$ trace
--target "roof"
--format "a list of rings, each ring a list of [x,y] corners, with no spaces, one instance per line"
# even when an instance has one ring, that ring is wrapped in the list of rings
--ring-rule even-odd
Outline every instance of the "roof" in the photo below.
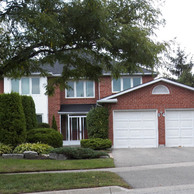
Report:
[[[62,64],[58,62],[56,62],[53,66],[49,65],[47,65],[43,66],[43,69],[53,76],[61,76],[61,75],[63,71],[63,64]],[[157,73],[150,70],[144,68],[140,68],[140,70],[136,72],[132,73],[121,73],[121,75],[131,75],[129,74],[136,75],[156,75]],[[111,74],[111,72],[107,72],[103,71],[103,75],[106,76],[110,76]]]
[[[82,114],[85,113],[85,114],[89,112],[91,108],[96,106],[96,104],[62,104],[58,113],[61,114],[71,114],[75,113],[79,114],[78,113]]]
[[[117,98],[116,100],[115,98],[127,93],[130,93],[131,92],[145,87],[161,81],[175,85],[189,90],[194,91],[194,87],[191,87],[177,82],[173,81],[163,78],[160,78],[140,85],[126,90],[120,92],[109,96],[101,99],[96,102],[101,103],[115,103],[117,102]]]

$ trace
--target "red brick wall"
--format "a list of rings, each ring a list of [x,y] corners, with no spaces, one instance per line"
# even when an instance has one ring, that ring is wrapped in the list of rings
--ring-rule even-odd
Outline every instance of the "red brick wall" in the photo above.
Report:
[[[107,96],[112,95],[112,81],[111,76],[102,76],[104,77],[100,78],[100,84],[99,82],[100,86],[100,97],[101,99]]]
[[[165,108],[166,109],[178,108],[176,109],[185,108],[194,108],[194,92],[174,85],[165,83],[161,83],[157,83],[143,88],[121,96],[117,97],[118,101],[116,104],[112,104],[106,105],[110,108],[109,123],[109,137],[113,142],[113,110],[136,109],[157,109],[160,113],[160,111],[165,112]],[[158,118],[158,126],[159,144],[165,144],[165,117],[161,116],[159,117]],[[164,84],[163,85],[167,86],[170,91],[170,95],[154,95],[152,94],[152,90],[155,86],[160,84]]]
[[[144,83],[152,81],[154,78],[154,76],[152,75],[145,75],[147,76],[142,76],[142,83]]]
[[[60,128],[60,114],[59,116],[58,111],[60,110],[61,98],[60,100],[61,96],[61,91],[59,87],[55,89],[55,94],[53,96],[49,96],[48,99],[48,115],[49,113],[48,117],[50,126],[52,125],[52,120],[54,114],[56,121],[56,122],[58,129],[59,132]]]
[[[0,93],[4,93],[4,80],[2,79],[0,79]]]

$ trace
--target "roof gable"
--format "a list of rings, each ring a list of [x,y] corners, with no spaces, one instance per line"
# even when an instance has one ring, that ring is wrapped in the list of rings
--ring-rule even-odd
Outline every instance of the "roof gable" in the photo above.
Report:
[[[140,85],[126,90],[120,92],[104,98],[97,101],[99,103],[116,103],[117,101],[117,99],[113,99],[119,96],[123,95],[127,93],[129,93],[133,91],[138,90],[145,87],[156,83],[161,81],[175,85],[179,87],[181,87],[189,90],[194,91],[194,88],[180,83],[176,82],[163,78],[159,78],[159,79],[154,80]]]

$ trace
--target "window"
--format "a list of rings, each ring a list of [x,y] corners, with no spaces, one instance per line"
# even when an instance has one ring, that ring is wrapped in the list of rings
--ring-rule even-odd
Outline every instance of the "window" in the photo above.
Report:
[[[26,95],[31,94],[40,94],[40,78],[21,78],[21,80],[17,79],[15,79],[11,80],[11,91],[16,92],[20,94]]]
[[[37,119],[37,123],[42,123],[42,115],[40,114],[41,115],[36,115]]]
[[[40,87],[39,78],[32,78],[32,94],[40,94],[40,88],[39,85]]]
[[[114,79],[112,81],[112,91],[114,92],[118,92],[134,87],[140,85],[142,81],[141,78],[142,77],[122,77],[120,78],[116,79],[118,80]]]
[[[15,79],[11,80],[11,91],[19,93],[19,80],[18,79]]]
[[[69,98],[93,98],[94,96],[94,82],[92,81],[88,81],[82,80],[80,81],[69,81],[68,84],[70,87],[70,88],[66,90],[66,97]]]
[[[152,94],[170,94],[169,90],[166,86],[162,85],[158,85],[154,87],[152,91]]]

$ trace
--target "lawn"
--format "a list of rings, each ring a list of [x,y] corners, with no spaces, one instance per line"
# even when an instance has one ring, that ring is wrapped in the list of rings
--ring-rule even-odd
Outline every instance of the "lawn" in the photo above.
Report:
[[[65,190],[70,189],[87,188],[97,187],[110,186],[114,186],[112,185],[120,186],[128,188],[130,188],[127,183],[122,180],[119,176],[114,173],[110,172],[83,172],[81,173],[62,173],[50,174],[52,173],[46,174],[27,174],[5,175],[0,175],[0,193],[16,193],[35,192],[42,191]]]
[[[0,158],[0,173],[4,173],[21,172],[41,171],[61,170],[65,170],[84,169],[90,169],[105,168],[109,168],[114,167],[114,163],[113,159],[94,159],[86,160],[88,159],[82,160],[35,160],[15,159],[6,159]]]

